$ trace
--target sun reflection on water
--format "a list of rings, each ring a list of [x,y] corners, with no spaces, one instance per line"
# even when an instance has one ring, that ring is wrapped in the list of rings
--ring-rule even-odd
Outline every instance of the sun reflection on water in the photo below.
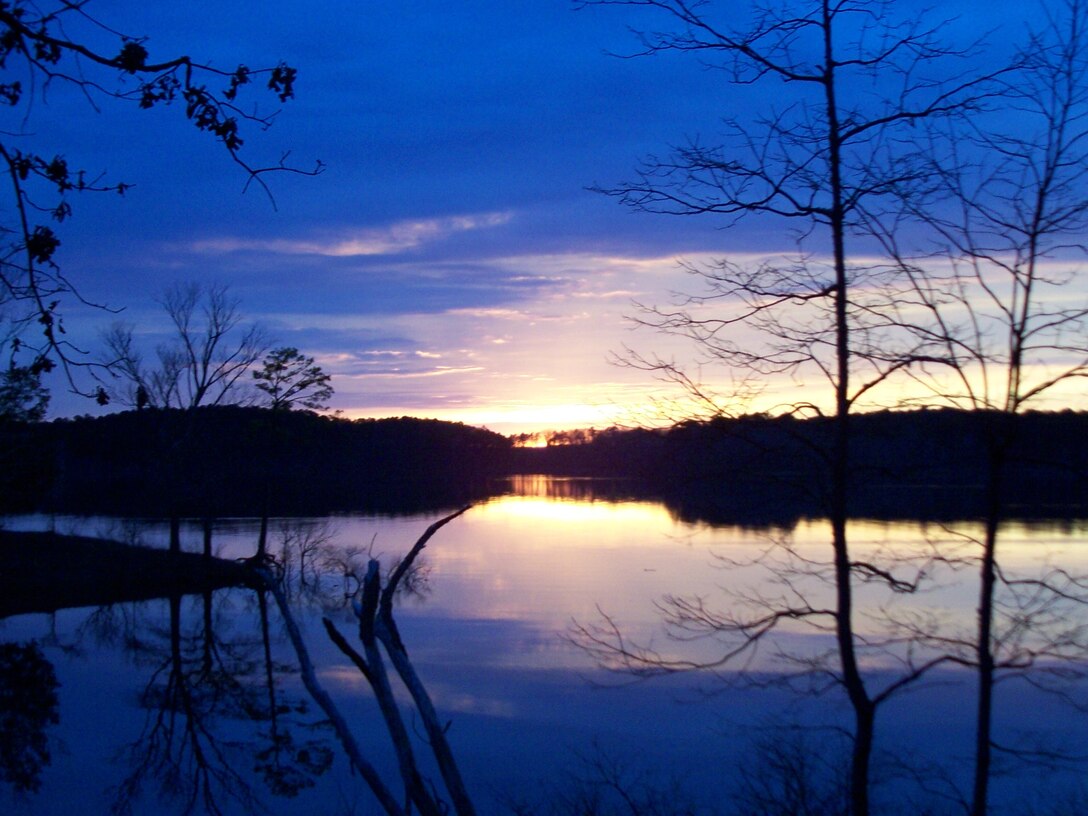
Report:
[[[482,519],[507,520],[521,520],[528,523],[543,522],[558,525],[578,525],[579,537],[568,539],[568,543],[584,544],[595,539],[592,530],[597,527],[609,527],[647,524],[656,526],[671,524],[671,518],[663,505],[649,502],[590,502],[530,496],[511,496],[491,501],[474,509],[473,513]]]

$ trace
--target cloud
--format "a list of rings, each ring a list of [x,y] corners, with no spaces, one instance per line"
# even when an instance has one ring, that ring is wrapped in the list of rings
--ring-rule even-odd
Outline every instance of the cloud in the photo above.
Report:
[[[455,308],[447,310],[447,314],[454,315],[461,315],[470,317],[489,318],[513,320],[519,320],[528,319],[530,316],[527,311],[517,309],[501,308]]]
[[[366,378],[426,378],[462,374],[477,372],[485,369],[480,366],[467,366],[461,367],[439,366],[432,369],[417,371],[411,371],[396,369],[381,371],[356,373],[345,375],[353,379]]]
[[[439,218],[403,220],[384,227],[363,229],[323,240],[216,238],[194,241],[189,247],[191,251],[204,254],[217,254],[245,251],[289,255],[318,255],[332,257],[384,256],[395,255],[441,240],[456,234],[497,227],[509,222],[513,216],[511,212],[492,212]]]
[[[579,299],[593,299],[604,300],[623,299],[628,300],[636,298],[644,293],[637,290],[629,289],[620,289],[604,292],[592,292],[578,291],[571,293],[571,297]]]

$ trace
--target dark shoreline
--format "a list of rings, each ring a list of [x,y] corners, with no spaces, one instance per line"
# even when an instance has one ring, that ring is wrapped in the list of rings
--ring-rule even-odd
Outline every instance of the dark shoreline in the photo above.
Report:
[[[189,553],[172,553],[165,550],[129,545],[113,541],[45,532],[20,532],[0,531],[0,619],[19,614],[52,612],[66,608],[108,605],[114,603],[204,592],[231,586],[255,586],[252,573],[241,563]]]
[[[64,513],[90,515],[205,518],[277,516],[319,516],[347,512],[400,516],[451,509],[508,492],[502,481],[516,476],[601,477],[613,479],[616,496],[664,502],[678,518],[719,524],[782,525],[798,519],[827,516],[829,495],[826,455],[835,433],[829,419],[753,416],[682,423],[663,429],[613,429],[556,437],[554,445],[538,449],[513,447],[513,439],[461,424],[409,418],[352,421],[295,411],[276,414],[265,409],[226,406],[189,412],[149,410],[0,428],[0,513]],[[986,485],[996,413],[935,409],[867,413],[852,417],[849,515],[856,517],[944,521],[980,518],[986,511]],[[1015,440],[1005,453],[1001,503],[1005,518],[1088,518],[1088,412],[1030,412],[1016,418]],[[595,489],[591,500],[608,499]]]

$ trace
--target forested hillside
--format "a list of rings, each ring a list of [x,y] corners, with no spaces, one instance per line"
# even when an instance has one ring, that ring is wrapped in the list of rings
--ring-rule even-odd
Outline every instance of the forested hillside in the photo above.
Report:
[[[145,410],[4,429],[0,449],[16,459],[4,467],[3,509],[160,515],[241,515],[315,513],[352,509],[397,512],[460,503],[485,494],[489,478],[506,472],[509,443],[503,436],[466,425],[408,418],[352,421],[309,413],[229,406],[191,410]]]
[[[981,513],[988,456],[989,422],[1013,421],[1018,425],[1002,502],[1011,516],[1064,516],[1088,513],[1088,412],[1033,412],[1012,419],[996,414],[948,410],[925,411],[868,413],[852,417],[851,480],[852,514],[881,517],[962,518]],[[712,520],[770,520],[798,514],[820,516],[826,512],[825,458],[832,443],[833,429],[829,418],[750,417],[683,423],[665,430],[607,431],[595,434],[585,443],[513,451],[516,471],[571,475],[634,477],[682,515]]]
[[[545,448],[514,448],[506,437],[464,424],[408,418],[353,421],[308,413],[221,406],[192,411],[150,410],[0,428],[4,464],[2,510],[202,516],[317,513],[345,510],[403,513],[448,507],[503,492],[500,477],[521,472],[625,479],[624,495],[663,500],[680,516],[705,520],[761,523],[824,513],[826,497],[820,462],[830,444],[832,428],[826,419],[748,417],[684,423],[662,430],[611,430],[577,435],[578,444],[555,444]],[[852,514],[880,517],[963,518],[980,513],[987,456],[987,423],[1001,420],[998,415],[945,410],[864,414],[853,417]],[[1009,515],[1063,517],[1088,514],[1088,412],[1032,413],[1017,418],[1017,440],[1003,500]]]

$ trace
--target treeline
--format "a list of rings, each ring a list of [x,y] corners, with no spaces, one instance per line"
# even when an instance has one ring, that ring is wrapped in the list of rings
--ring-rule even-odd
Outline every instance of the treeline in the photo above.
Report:
[[[720,523],[772,524],[826,514],[825,457],[834,432],[830,420],[755,416],[683,423],[661,430],[631,429],[555,435],[547,448],[515,448],[510,438],[463,424],[409,418],[353,421],[306,412],[225,406],[184,411],[148,409],[105,416],[11,426],[0,430],[1,510],[170,516],[279,515],[356,511],[407,513],[452,507],[502,492],[501,477],[514,474],[608,477],[623,480],[613,495],[664,501],[679,518]],[[851,515],[881,518],[963,519],[983,512],[988,423],[1010,418],[978,412],[930,410],[874,413],[853,416]],[[1019,424],[1003,499],[1011,517],[1062,517],[1088,516],[1088,412],[1029,413],[1011,420]],[[597,498],[612,496],[598,486],[593,489]]]
[[[0,431],[0,448],[9,459],[5,465],[0,505],[5,512],[29,511],[184,516],[318,514],[343,510],[401,513],[450,506],[487,496],[492,478],[508,471],[510,442],[501,435],[461,424],[409,418],[352,421],[301,411],[276,411],[254,407],[224,406],[188,410],[154,409],[9,427]]]
[[[880,518],[960,519],[978,517],[983,511],[990,423],[1012,421],[1017,425],[1003,501],[1009,516],[1061,518],[1088,515],[1088,412],[1031,412],[1014,418],[995,413],[949,410],[877,412],[852,416],[850,514]],[[552,444],[545,448],[524,448],[513,451],[516,472],[631,478],[640,483],[644,495],[664,500],[678,516],[690,520],[762,524],[789,521],[799,516],[824,516],[827,511],[826,457],[831,449],[834,429],[831,419],[753,416],[681,423],[664,430],[611,430],[594,433],[573,444]]]

